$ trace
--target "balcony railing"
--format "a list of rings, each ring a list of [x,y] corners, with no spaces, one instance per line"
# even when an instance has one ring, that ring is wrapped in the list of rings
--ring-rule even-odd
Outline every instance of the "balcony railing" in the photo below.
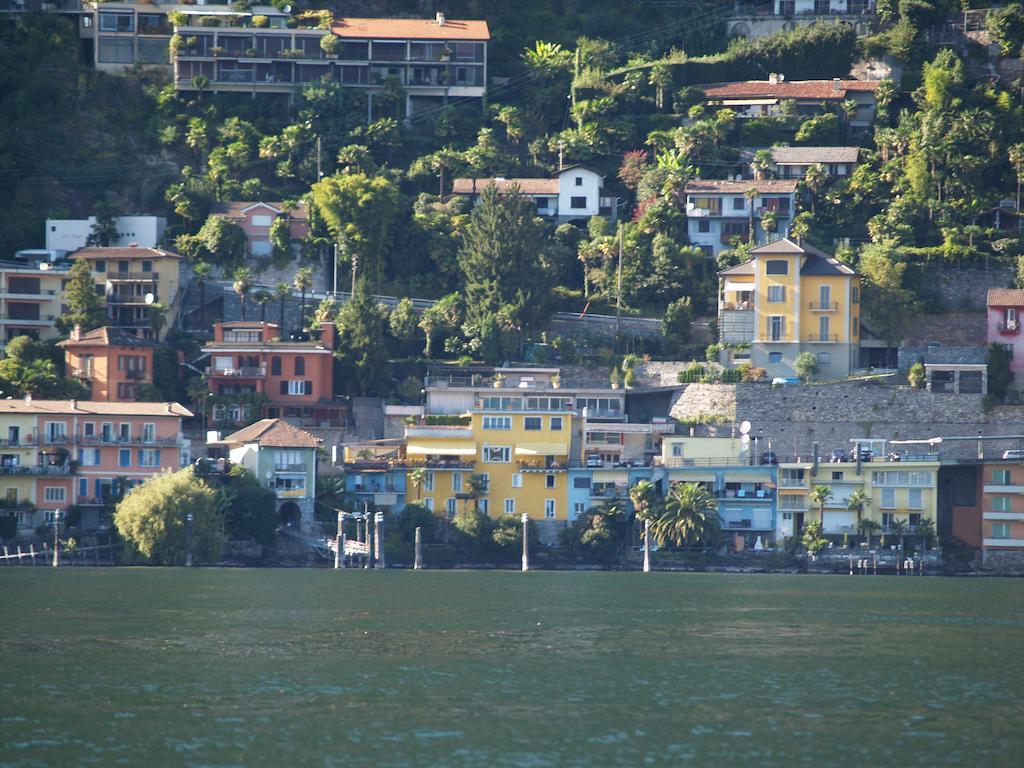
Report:
[[[207,376],[220,377],[243,378],[261,378],[266,376],[266,365],[259,366],[244,366],[232,368],[206,368],[205,372]]]
[[[810,311],[818,311],[837,312],[839,307],[838,302],[829,302],[825,303],[815,302],[810,302]]]
[[[106,279],[109,281],[127,280],[136,281],[147,281],[154,282],[159,279],[159,273],[150,271],[150,272],[119,271],[115,272],[106,272]]]
[[[474,468],[475,464],[472,460],[458,459],[425,458],[420,460],[407,460],[404,465],[411,468],[423,467],[429,469],[450,469],[454,470]]]
[[[147,305],[146,296],[142,295],[110,293],[106,298],[108,305]],[[155,292],[153,292],[154,297],[154,301],[160,301]]]
[[[93,377],[94,373],[93,369],[91,367],[87,368],[77,368],[72,370],[71,375],[72,377],[77,378],[87,379]]]
[[[182,440],[181,436],[168,437],[164,436],[147,439],[142,437],[122,437],[111,435],[104,436],[100,434],[86,435],[80,434],[75,436],[75,443],[82,445],[94,445],[118,447],[132,446],[147,447],[178,446]]]
[[[129,380],[135,381],[139,381],[145,379],[147,375],[147,372],[143,370],[126,370],[125,373],[125,377]]]
[[[69,465],[5,465],[0,467],[0,475],[25,475],[48,476],[67,476],[71,474],[71,469]]]
[[[1007,335],[1016,335],[1020,333],[1020,322],[1016,320],[1011,320],[1009,321],[1000,321],[998,324],[998,332]]]
[[[275,472],[306,472],[307,468],[305,463],[294,463],[279,464],[275,463],[274,468]]]
[[[825,334],[815,333],[813,334],[809,334],[805,341],[812,343],[839,343],[839,336],[835,334]]]
[[[771,500],[774,496],[774,489],[760,489],[748,490],[750,489],[734,490],[727,489],[718,491],[714,494],[718,498],[742,500],[766,501]]]

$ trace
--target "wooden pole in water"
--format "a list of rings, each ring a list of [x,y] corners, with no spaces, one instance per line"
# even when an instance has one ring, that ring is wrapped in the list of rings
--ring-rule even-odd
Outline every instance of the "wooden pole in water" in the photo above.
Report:
[[[345,514],[339,510],[337,513],[337,526],[336,547],[334,568],[339,569],[343,567],[344,547],[343,520]]]
[[[375,512],[374,521],[375,525],[374,530],[375,558],[377,562],[377,567],[382,568],[386,568],[385,555],[382,542],[383,541],[382,534],[383,521],[384,515],[382,511]]]
[[[415,530],[415,539],[414,562],[414,570],[422,569],[422,529],[418,525]]]
[[[19,544],[17,547],[17,561],[18,565],[21,565],[22,553],[21,547]]]
[[[60,515],[61,510],[57,509],[54,514],[54,546],[53,559],[52,564],[54,568],[59,567],[59,537]]]
[[[30,552],[31,564],[34,566],[36,563],[36,554],[34,546],[34,543],[30,543]]]
[[[522,527],[522,571],[524,572],[529,571],[529,549],[528,526],[529,516],[524,512],[521,517]]]
[[[651,568],[650,532],[650,520],[645,518],[644,525],[644,544],[643,567],[643,572],[650,572]]]

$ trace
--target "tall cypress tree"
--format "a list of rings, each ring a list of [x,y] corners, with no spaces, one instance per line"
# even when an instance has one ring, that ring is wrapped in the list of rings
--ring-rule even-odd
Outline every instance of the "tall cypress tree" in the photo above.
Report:
[[[103,326],[107,321],[107,314],[95,289],[95,283],[87,259],[76,259],[69,273],[69,278],[63,294],[63,300],[69,310],[57,319],[57,324],[62,333],[68,333],[76,325],[80,325],[83,332]]]
[[[388,376],[388,363],[387,346],[384,331],[384,316],[369,294],[364,281],[359,281],[351,301],[341,308],[337,315],[338,343],[335,355],[340,363],[340,375],[337,380],[344,381],[347,394],[354,396],[383,395]]]

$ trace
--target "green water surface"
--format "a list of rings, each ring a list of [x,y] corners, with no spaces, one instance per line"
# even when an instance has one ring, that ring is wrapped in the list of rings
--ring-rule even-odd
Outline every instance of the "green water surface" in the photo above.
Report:
[[[0,766],[116,765],[149,766],[323,765],[328,766],[1024,766],[1024,580],[765,575],[282,570],[20,568],[0,568]]]

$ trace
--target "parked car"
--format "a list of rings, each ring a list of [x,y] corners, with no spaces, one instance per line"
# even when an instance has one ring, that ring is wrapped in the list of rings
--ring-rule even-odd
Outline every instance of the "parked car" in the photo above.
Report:
[[[595,455],[591,455],[586,457],[586,468],[600,468],[604,466],[604,463],[600,456]]]
[[[1019,460],[1024,461],[1024,449],[1011,449],[1005,451],[1001,457],[1005,460]]]

